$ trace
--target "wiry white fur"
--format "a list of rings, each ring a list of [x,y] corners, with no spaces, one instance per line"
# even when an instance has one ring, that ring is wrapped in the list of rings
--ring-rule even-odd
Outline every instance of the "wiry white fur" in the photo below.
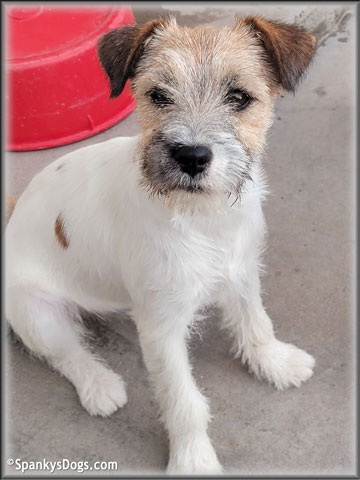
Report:
[[[206,304],[216,302],[224,307],[223,323],[233,337],[235,354],[243,360],[257,376],[265,378],[281,388],[299,384],[311,376],[314,360],[309,355],[293,346],[275,340],[271,322],[262,305],[258,273],[260,253],[265,226],[261,206],[264,184],[259,166],[255,165],[240,201],[226,198],[227,208],[190,212],[176,210],[176,205],[167,205],[161,198],[151,197],[139,187],[140,171],[136,146],[139,138],[114,138],[104,143],[80,149],[54,162],[35,177],[19,200],[8,225],[6,235],[6,314],[14,330],[31,350],[48,361],[56,369],[73,383],[84,406],[90,414],[108,415],[126,403],[126,395],[123,381],[87,350],[82,340],[81,323],[78,319],[78,306],[91,311],[103,312],[131,308],[137,326],[144,359],[154,384],[155,392],[170,441],[169,473],[203,474],[221,472],[221,467],[207,434],[210,408],[194,382],[187,354],[186,340],[195,314]],[[68,249],[62,248],[55,235],[54,224],[60,213],[64,221],[64,230],[69,242]]]

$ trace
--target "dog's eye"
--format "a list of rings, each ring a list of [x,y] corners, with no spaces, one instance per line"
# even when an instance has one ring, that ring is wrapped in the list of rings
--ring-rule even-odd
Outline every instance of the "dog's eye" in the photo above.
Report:
[[[242,110],[249,106],[253,99],[245,92],[241,90],[233,90],[229,92],[228,93],[226,97],[227,101],[227,102],[231,104],[235,107],[237,111]]]
[[[152,89],[146,93],[151,99],[154,104],[161,108],[174,103],[173,99],[172,99],[166,91],[160,88],[154,88]]]

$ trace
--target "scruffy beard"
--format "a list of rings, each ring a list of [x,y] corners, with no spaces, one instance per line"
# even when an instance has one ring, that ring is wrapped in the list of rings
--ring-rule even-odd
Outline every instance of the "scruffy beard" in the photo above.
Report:
[[[188,214],[205,214],[216,213],[218,214],[225,213],[229,207],[228,202],[228,197],[225,193],[217,192],[208,193],[210,192],[197,192],[181,190],[172,190],[165,193],[154,193],[153,189],[148,194],[152,197],[156,196],[171,210],[175,213],[183,215]]]
[[[140,186],[153,198],[157,197],[170,209],[179,213],[224,213],[232,206],[240,203],[244,187],[251,180],[251,169],[254,159],[240,146],[238,142],[221,139],[218,143],[214,141],[212,145],[213,152],[218,153],[218,167],[212,165],[194,178],[181,171],[175,161],[170,158],[167,150],[164,146],[164,139],[162,135],[157,135],[155,140],[145,145],[139,145],[138,152],[141,174]]]
[[[242,191],[232,192],[213,191],[204,189],[169,189],[165,191],[160,191],[146,179],[143,175],[140,181],[140,187],[146,191],[150,198],[157,198],[168,208],[175,214],[180,215],[184,215],[188,214],[192,215],[197,214],[205,215],[214,214],[226,214],[231,208],[235,208],[241,204]],[[249,176],[245,183],[252,181]]]

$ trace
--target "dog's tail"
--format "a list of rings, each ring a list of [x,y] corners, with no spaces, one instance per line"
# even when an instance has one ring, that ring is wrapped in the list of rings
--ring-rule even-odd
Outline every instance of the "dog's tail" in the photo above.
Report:
[[[15,208],[17,201],[12,195],[8,194],[6,200],[5,218],[6,224],[7,224]]]

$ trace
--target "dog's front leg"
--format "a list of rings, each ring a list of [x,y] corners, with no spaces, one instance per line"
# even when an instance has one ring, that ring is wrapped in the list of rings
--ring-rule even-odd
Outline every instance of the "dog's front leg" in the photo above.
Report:
[[[259,378],[263,378],[274,384],[279,390],[292,386],[298,386],[312,375],[314,363],[313,357],[293,345],[279,341],[275,338],[271,321],[263,306],[260,293],[260,282],[258,272],[257,261],[249,255],[247,261],[231,272],[227,280],[220,303],[222,304],[224,312],[223,322],[225,327],[229,330],[234,342],[233,349],[235,356],[241,358],[242,362],[248,364],[250,370]]]
[[[221,467],[207,434],[207,427],[209,419],[209,410],[206,398],[199,391],[191,374],[191,367],[188,360],[186,340],[188,328],[193,312],[169,309],[165,312],[157,311],[152,312],[147,308],[140,312],[134,312],[144,359],[154,385],[156,397],[160,407],[161,417],[169,434],[170,446],[170,453],[167,474],[213,474],[221,472]]]

